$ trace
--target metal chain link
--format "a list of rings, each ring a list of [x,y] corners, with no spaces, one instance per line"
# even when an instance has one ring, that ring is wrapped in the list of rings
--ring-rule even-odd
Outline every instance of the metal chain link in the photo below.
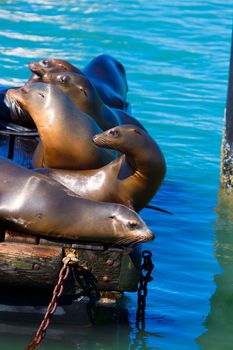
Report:
[[[58,300],[61,295],[63,291],[64,286],[63,284],[64,282],[67,278],[69,274],[70,270],[70,265],[78,262],[78,258],[74,252],[70,252],[63,260],[62,259],[63,265],[60,271],[58,281],[53,291],[53,294],[52,299],[48,307],[45,315],[40,325],[32,342],[27,346],[26,350],[32,350],[36,348],[40,344],[44,337],[48,328],[52,316],[56,310],[58,305]]]
[[[49,325],[52,316],[56,310],[58,305],[58,300],[62,293],[64,287],[63,283],[67,278],[69,274],[70,270],[70,265],[78,263],[78,259],[75,253],[71,251],[63,260],[63,265],[60,271],[58,281],[53,291],[52,299],[48,307],[45,315],[40,325],[32,342],[27,346],[26,350],[33,350],[39,346],[45,335]],[[146,303],[147,292],[147,284],[154,279],[151,275],[154,266],[152,262],[152,253],[146,250],[142,252],[143,263],[142,261],[138,293],[138,305],[136,317],[137,323],[141,322],[144,323]]]
[[[152,262],[152,253],[147,250],[143,250],[142,255],[143,261],[141,267],[140,278],[138,292],[138,303],[136,316],[136,320],[137,324],[140,322],[144,323],[145,313],[146,303],[146,299],[148,292],[147,288],[147,284],[153,280],[153,277],[151,276],[152,270],[153,272],[154,265]]]

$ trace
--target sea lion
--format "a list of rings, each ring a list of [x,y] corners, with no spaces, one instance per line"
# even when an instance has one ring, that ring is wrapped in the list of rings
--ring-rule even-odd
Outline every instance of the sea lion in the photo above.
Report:
[[[50,59],[44,59],[39,61],[31,62],[27,65],[32,72],[33,73],[28,82],[29,83],[41,82],[41,76],[49,72],[73,72],[81,74],[83,74],[82,71],[77,68],[68,62],[60,59],[48,58]]]
[[[121,109],[125,109],[127,106],[126,102],[128,89],[125,70],[121,63],[116,60],[112,57],[108,55],[100,55],[92,60],[82,71],[66,61],[52,58],[28,63],[29,68],[33,73],[33,74],[27,83],[31,83],[41,81],[41,77],[46,73],[59,72],[74,72],[86,76],[90,80],[97,90],[101,98],[108,106]]]
[[[92,83],[96,88],[100,96],[105,103],[111,107],[119,108],[124,110],[127,97],[128,87],[125,70],[122,64],[109,55],[103,54],[91,60],[91,62],[83,69],[83,73],[90,79]]]
[[[75,195],[65,188],[52,180],[48,179],[42,175],[20,166],[0,156],[0,221],[9,224],[16,229],[27,233],[75,240],[93,241],[97,241],[109,243],[122,243],[145,242],[153,239],[153,234],[148,228],[141,218],[133,211],[123,205],[108,203],[101,203],[81,198]]]
[[[12,89],[8,90],[7,95],[9,99],[14,100],[25,110],[29,113],[36,125],[43,145],[43,166],[46,167],[68,169],[92,169],[97,168],[108,163],[116,157],[116,153],[106,149],[101,149],[92,142],[92,137],[101,130],[93,119],[87,115],[83,113],[76,107],[65,93],[55,85],[42,83],[34,83],[19,89]]]
[[[130,124],[138,126],[144,129],[144,128],[136,119],[131,116],[125,111],[120,109],[112,108],[108,107],[103,101],[100,97],[96,89],[89,79],[82,75],[75,73],[65,73],[47,73],[41,76],[43,82],[57,85],[60,88],[66,93],[77,107],[83,112],[94,118],[97,123],[103,130],[107,130],[115,126],[123,124]]]
[[[98,201],[121,203],[133,209],[138,212],[147,205],[158,189],[165,175],[166,167],[165,160],[159,147],[155,141],[144,131],[138,127],[131,125],[121,125],[93,137],[94,143],[101,147],[108,147],[117,150],[125,154],[105,166],[95,170],[77,171],[70,171],[54,169],[39,169],[36,171],[41,172],[57,181],[75,193],[81,195],[82,197]]]

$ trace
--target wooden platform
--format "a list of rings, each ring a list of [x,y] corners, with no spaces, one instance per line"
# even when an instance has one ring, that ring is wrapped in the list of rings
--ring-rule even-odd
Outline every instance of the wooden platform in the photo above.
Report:
[[[74,298],[79,295],[84,291],[92,288],[101,293],[102,298],[113,299],[118,297],[123,291],[136,292],[140,273],[141,255],[141,248],[139,244],[132,247],[119,247],[96,243],[88,243],[76,241],[64,241],[52,239],[46,239],[15,232],[8,230],[2,228],[0,246],[0,281],[1,285],[0,300],[1,304],[1,293],[4,300],[9,299],[11,293],[21,295],[26,295],[28,290],[32,295],[32,290],[37,289],[37,298],[38,294],[42,296],[47,294],[56,284],[64,255],[65,249],[75,249],[78,255],[81,271],[78,266],[74,268],[65,285],[64,295],[68,297]],[[83,268],[84,268],[86,273],[82,274]]]

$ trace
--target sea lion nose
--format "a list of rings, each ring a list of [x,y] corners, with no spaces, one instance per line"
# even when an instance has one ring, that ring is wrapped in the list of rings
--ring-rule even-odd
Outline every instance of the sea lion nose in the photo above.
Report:
[[[29,69],[33,70],[31,69],[33,69],[35,65],[34,62],[29,62],[28,65]]]
[[[98,144],[98,142],[101,142],[101,137],[102,133],[94,135],[92,139],[94,143]]]
[[[97,135],[94,135],[92,139],[94,143],[97,141],[98,137]]]
[[[147,233],[147,237],[146,241],[150,241],[155,239],[156,238],[154,233],[150,230],[148,228]]]

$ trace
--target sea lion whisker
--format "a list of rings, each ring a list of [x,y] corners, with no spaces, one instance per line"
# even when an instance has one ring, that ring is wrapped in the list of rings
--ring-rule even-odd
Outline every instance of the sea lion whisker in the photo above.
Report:
[[[112,246],[113,247],[117,245],[121,245],[122,243],[122,245],[134,243],[137,243],[137,240],[132,242],[132,239],[127,238],[129,237],[126,237],[122,238],[116,241]]]
[[[145,242],[145,236],[141,237],[138,237],[137,239],[137,243]]]
[[[125,239],[123,238],[122,238],[118,240],[109,246],[112,248],[115,248],[113,247],[117,246],[121,244],[124,244]]]
[[[20,114],[22,111],[22,109],[19,102],[14,99],[14,98],[7,95],[6,94],[4,101],[8,108],[9,108],[11,117],[12,117],[12,120],[19,118]]]

